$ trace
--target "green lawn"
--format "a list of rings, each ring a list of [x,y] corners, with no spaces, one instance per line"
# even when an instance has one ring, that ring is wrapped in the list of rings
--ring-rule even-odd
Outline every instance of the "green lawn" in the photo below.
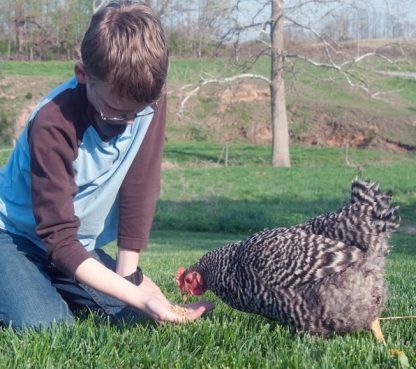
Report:
[[[396,348],[404,351],[413,366],[416,361],[414,333],[416,329],[416,321],[401,321],[381,322],[388,344],[388,349],[375,342],[368,331],[327,340],[293,334],[283,327],[263,318],[234,311],[220,302],[216,297],[209,293],[204,297],[217,303],[215,310],[199,321],[183,326],[156,326],[149,324],[119,328],[95,316],[80,318],[74,328],[57,327],[51,331],[15,333],[4,329],[0,335],[0,368],[179,368],[375,368],[400,368],[396,359],[390,358],[389,349]],[[173,278],[177,266],[190,263],[207,250],[237,238],[237,235],[167,231],[157,231],[152,234],[152,241],[149,249],[142,258],[142,267],[162,288],[172,300],[180,302],[180,294],[174,285]],[[415,313],[416,299],[415,261],[410,260],[416,253],[409,240],[398,233],[391,242],[396,246],[400,241],[401,246],[394,249],[389,263],[388,276],[391,287],[391,297],[385,312],[394,315]],[[114,252],[114,246],[109,246],[110,252]]]
[[[358,175],[379,182],[383,189],[393,191],[396,200],[400,202],[403,221],[416,223],[416,205],[415,186],[416,180],[415,155],[399,155],[386,152],[366,150],[349,150],[348,155],[348,166],[346,162],[346,151],[341,149],[305,148],[295,146],[291,148],[292,167],[288,169],[271,168],[267,163],[270,155],[270,147],[265,145],[231,144],[229,148],[229,157],[230,167],[224,168],[222,160],[218,165],[218,160],[221,156],[222,146],[210,144],[172,144],[166,146],[165,158],[174,168],[163,171],[162,184],[162,194],[155,217],[155,227],[163,229],[167,228],[200,231],[229,232],[252,232],[267,227],[292,225],[303,221],[308,218],[340,207],[346,200],[349,195],[351,181]]]
[[[364,150],[349,151],[348,161],[355,167],[346,165],[344,150],[293,147],[291,151],[293,167],[289,169],[273,168],[266,164],[270,154],[268,146],[236,144],[230,147],[230,166],[226,168],[218,161],[223,147],[208,144],[168,143],[164,160],[172,165],[162,173],[162,191],[149,248],[142,256],[141,265],[145,272],[158,283],[170,299],[179,302],[180,294],[174,283],[175,270],[182,265],[187,266],[209,250],[233,240],[241,239],[251,232],[267,226],[291,225],[323,212],[336,209],[347,200],[351,181],[359,171],[363,177],[378,181],[384,190],[392,190],[395,200],[401,207],[403,226],[391,238],[392,251],[388,258],[386,277],[389,285],[389,299],[381,316],[416,315],[416,249],[415,236],[416,214],[416,156]],[[93,315],[80,317],[73,328],[58,326],[51,331],[14,333],[8,329],[0,330],[0,368],[261,368],[406,368],[406,364],[391,355],[390,349],[402,349],[409,362],[408,368],[416,367],[416,320],[381,321],[382,326],[388,345],[387,349],[375,342],[369,332],[361,332],[326,340],[295,334],[267,319],[235,311],[222,303],[210,292],[203,297],[216,302],[216,309],[202,319],[184,326],[146,324],[134,326],[117,327],[102,318]],[[106,246],[109,253],[115,253],[115,245]]]

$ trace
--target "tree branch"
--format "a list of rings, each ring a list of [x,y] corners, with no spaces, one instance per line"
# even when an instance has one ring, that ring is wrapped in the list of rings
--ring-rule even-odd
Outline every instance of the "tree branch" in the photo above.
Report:
[[[182,115],[185,106],[189,99],[193,96],[203,87],[209,84],[214,84],[212,83],[221,84],[230,83],[236,80],[241,79],[258,79],[263,81],[270,85],[271,81],[267,78],[258,74],[245,73],[241,74],[235,75],[234,76],[222,79],[206,79],[201,77],[199,84],[192,90],[186,94],[185,98],[181,101],[181,105],[177,115]],[[192,85],[187,85],[188,88]]]

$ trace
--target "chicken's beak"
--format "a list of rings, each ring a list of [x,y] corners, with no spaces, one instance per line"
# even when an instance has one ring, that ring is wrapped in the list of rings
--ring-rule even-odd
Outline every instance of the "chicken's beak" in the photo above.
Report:
[[[188,300],[189,296],[189,292],[187,292],[183,291],[182,294],[182,301],[185,302]]]

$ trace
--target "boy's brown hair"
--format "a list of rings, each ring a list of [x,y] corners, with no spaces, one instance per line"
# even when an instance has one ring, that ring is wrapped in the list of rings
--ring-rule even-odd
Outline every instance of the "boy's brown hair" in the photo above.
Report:
[[[157,100],[166,81],[168,68],[168,52],[166,39],[158,16],[146,5],[123,1],[119,3],[111,3],[94,14],[81,44],[81,56],[87,72],[92,79],[110,84],[114,93],[121,97],[129,98],[139,102],[151,103]]]

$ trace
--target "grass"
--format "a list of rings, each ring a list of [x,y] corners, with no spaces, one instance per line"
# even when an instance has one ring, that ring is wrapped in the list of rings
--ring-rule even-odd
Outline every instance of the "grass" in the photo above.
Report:
[[[178,82],[185,83],[195,83],[199,76],[217,76],[224,75],[224,71],[230,75],[235,72],[235,67],[230,67],[230,62],[217,58],[215,59],[197,59],[171,60],[169,70],[169,82],[174,83]],[[54,76],[54,77],[61,76],[64,80],[73,75],[74,61],[54,61],[40,62],[18,61],[3,61],[0,65],[0,72],[6,75],[23,76],[37,76],[41,77]],[[267,73],[267,60],[260,62],[258,69],[263,73]]]
[[[287,329],[261,317],[238,312],[221,303],[213,294],[208,293],[203,297],[216,303],[215,310],[202,319],[184,326],[156,326],[149,324],[119,327],[95,315],[79,316],[73,329],[57,325],[52,331],[30,331],[15,333],[8,329],[0,329],[0,368],[219,368],[369,368],[405,368],[388,350],[395,348],[402,350],[409,360],[409,368],[416,366],[416,320],[383,321],[382,325],[388,344],[387,349],[376,343],[368,332],[360,332],[327,340],[291,333]],[[141,267],[159,285],[170,300],[180,302],[180,295],[172,279],[179,265],[189,265],[209,250],[233,240],[241,239],[256,228],[272,224],[276,226],[294,224],[316,214],[339,207],[347,199],[351,179],[357,174],[358,169],[345,165],[345,151],[334,149],[307,149],[293,146],[291,153],[293,165],[290,169],[272,168],[266,164],[270,154],[268,146],[239,144],[230,145],[230,168],[217,163],[222,150],[222,146],[203,143],[167,143],[165,159],[175,166],[162,172],[162,192],[149,248],[141,257]],[[361,169],[363,176],[379,181],[383,189],[392,189],[395,201],[400,205],[403,222],[409,225],[416,225],[415,155],[395,155],[390,153],[364,150],[351,150],[348,159]],[[389,286],[389,299],[382,315],[389,316],[416,314],[416,258],[415,235],[399,229],[391,239],[392,251],[389,257],[386,276]],[[115,254],[114,243],[105,247],[110,254]],[[202,232],[192,232],[199,227]]]
[[[416,81],[413,76],[413,78],[401,78],[396,77],[392,78],[389,78],[385,83],[386,86],[391,90],[398,91],[401,95],[414,104],[416,101]]]
[[[62,81],[63,81],[73,75],[74,71],[74,62],[51,61],[45,62],[14,61],[5,61],[0,64],[0,72],[6,75],[23,76],[55,77],[62,77]]]
[[[225,168],[217,162],[221,156],[222,146],[204,143],[196,144],[190,144],[167,144],[164,158],[177,168],[163,171],[162,194],[155,217],[155,227],[200,231],[233,232],[253,232],[265,227],[286,226],[301,222],[307,218],[340,207],[348,196],[351,180],[358,175],[376,180],[387,190],[392,190],[396,197],[401,203],[404,220],[416,223],[416,217],[412,214],[416,202],[414,188],[416,177],[413,167],[415,163],[415,155],[403,156],[385,152],[365,150],[350,150],[347,160],[355,166],[345,165],[345,151],[340,149],[324,149],[292,147],[291,154],[293,167],[289,169],[276,169],[267,165],[271,149],[266,145],[231,144],[229,148],[229,160],[231,167]]]
[[[106,320],[93,315],[80,319],[74,328],[58,327],[51,331],[14,333],[6,329],[0,333],[0,368],[177,368],[380,368],[400,368],[396,360],[389,357],[389,350],[374,342],[368,331],[326,340],[296,335],[264,318],[234,311],[220,302],[210,293],[204,297],[216,302],[216,309],[203,319],[185,326],[169,326],[158,327],[148,324],[121,328],[112,325]],[[166,292],[170,299],[179,301],[180,297],[173,283],[173,275],[178,265],[191,263],[205,251],[236,237],[235,235],[167,231],[157,231],[152,234],[152,242],[142,261],[142,266]],[[414,306],[416,293],[411,260],[402,270],[403,261],[410,257],[394,249],[389,269],[401,270],[396,277],[388,272],[392,294],[386,312],[398,315],[412,312],[411,307],[404,310],[403,306]],[[399,348],[405,352],[412,366],[416,359],[413,333],[416,328],[414,321],[382,322],[389,348]],[[394,237],[393,244],[399,241],[400,237]],[[109,246],[110,252],[114,252],[114,246]],[[408,250],[414,256],[414,250]]]

